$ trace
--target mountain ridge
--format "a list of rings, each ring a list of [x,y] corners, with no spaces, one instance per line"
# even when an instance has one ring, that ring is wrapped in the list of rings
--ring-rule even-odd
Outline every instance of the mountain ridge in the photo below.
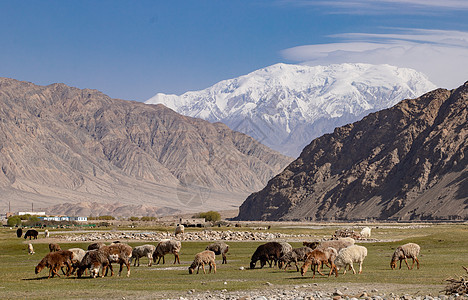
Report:
[[[367,219],[388,220],[468,220],[468,107],[468,82],[456,90],[437,89],[418,98],[405,100],[390,108],[369,115],[362,120],[336,129],[331,133],[315,139],[306,147],[298,158],[270,181],[264,189],[249,196],[241,206],[237,220],[363,220]]]
[[[344,64],[314,67],[299,65],[276,64],[236,78],[221,81],[204,90],[187,92],[179,96],[158,93],[144,103],[161,103],[182,114],[207,120],[211,122],[221,121],[233,129],[247,134],[268,146],[289,156],[297,157],[301,150],[313,139],[326,133],[332,132],[334,128],[360,119],[371,112],[390,107],[402,99],[415,97],[436,87],[424,75],[413,70],[386,65],[354,64]]]
[[[189,211],[207,208],[221,209],[238,206],[248,193],[259,189],[291,160],[259,143],[245,134],[233,131],[221,123],[213,124],[204,120],[183,116],[162,105],[148,105],[138,102],[113,99],[96,90],[72,88],[60,83],[42,86],[7,78],[0,78],[0,198],[4,201],[10,199],[15,206],[29,207],[29,202],[34,202],[38,208],[65,202],[85,202],[112,203],[119,202],[125,205],[135,205],[146,204],[153,207]]]

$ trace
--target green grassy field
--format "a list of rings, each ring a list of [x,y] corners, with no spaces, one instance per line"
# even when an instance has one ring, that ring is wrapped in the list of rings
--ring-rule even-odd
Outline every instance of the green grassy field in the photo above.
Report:
[[[347,283],[352,284],[369,284],[382,285],[401,284],[411,286],[417,285],[420,290],[435,293],[445,284],[445,279],[463,274],[462,265],[468,266],[468,224],[457,225],[433,225],[424,228],[404,229],[381,227],[372,230],[373,238],[382,239],[404,239],[397,242],[388,242],[362,243],[368,250],[368,255],[364,263],[363,274],[359,275],[348,274],[330,278],[319,276],[313,279],[310,271],[303,278],[295,270],[285,271],[276,268],[248,269],[251,255],[262,242],[229,242],[228,264],[223,266],[217,256],[217,274],[207,274],[189,275],[188,268],[195,254],[205,249],[209,242],[183,242],[180,257],[181,265],[173,265],[173,255],[166,255],[166,265],[155,265],[147,267],[147,258],[140,259],[141,267],[131,267],[131,277],[109,277],[93,279],[87,277],[78,280],[75,276],[47,279],[48,271],[44,270],[38,275],[34,275],[34,268],[44,255],[48,254],[48,243],[34,243],[36,254],[28,256],[26,240],[17,238],[14,231],[6,228],[0,230],[0,298],[100,298],[131,297],[164,298],[179,291],[184,293],[192,288],[198,291],[227,289],[228,291],[261,288],[265,288],[265,283],[269,282],[276,286],[296,285],[310,283],[342,285]],[[415,242],[421,246],[421,269],[409,271],[403,263],[402,270],[391,270],[389,266],[391,256],[395,247],[406,242]],[[289,233],[306,233],[318,236],[330,235],[334,230],[328,227],[321,229],[288,228],[272,227],[271,231]],[[60,243],[62,249],[76,247],[87,248],[88,243]],[[301,247],[301,242],[292,242],[293,247]],[[131,246],[145,244],[129,242]],[[247,269],[240,270],[241,265]]]

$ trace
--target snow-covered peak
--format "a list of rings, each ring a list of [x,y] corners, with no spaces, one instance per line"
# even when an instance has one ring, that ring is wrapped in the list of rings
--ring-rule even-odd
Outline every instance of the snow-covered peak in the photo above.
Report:
[[[425,75],[414,70],[386,65],[354,64],[349,63],[324,66],[291,65],[279,63],[236,78],[222,81],[204,90],[187,92],[179,96],[158,93],[145,103],[150,104],[163,104],[184,115],[201,118],[212,122],[221,121],[233,129],[249,134],[266,145],[287,155],[295,156],[314,138],[331,131],[336,127],[358,120],[368,113],[390,107],[403,99],[417,97],[435,87]]]

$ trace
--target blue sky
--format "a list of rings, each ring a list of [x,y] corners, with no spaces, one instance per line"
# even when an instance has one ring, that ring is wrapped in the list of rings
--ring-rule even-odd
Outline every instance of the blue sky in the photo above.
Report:
[[[98,89],[115,98],[144,101],[159,92],[180,94],[186,91],[203,89],[219,81],[243,75],[263,67],[281,62],[289,63],[322,64],[350,62],[387,63],[416,69],[427,74],[434,83],[446,88],[453,88],[468,80],[468,0],[368,0],[330,1],[284,0],[258,1],[254,0],[198,1],[67,1],[12,1],[0,0],[0,76],[24,80],[43,85],[59,82],[78,87]]]

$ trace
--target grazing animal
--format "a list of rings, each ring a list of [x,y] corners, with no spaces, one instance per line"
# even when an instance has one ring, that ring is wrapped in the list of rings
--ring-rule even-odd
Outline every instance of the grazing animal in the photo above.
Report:
[[[222,255],[222,264],[227,264],[227,262],[226,253],[227,253],[229,249],[229,245],[221,241],[217,241],[217,242],[211,244],[207,246],[205,250],[209,250],[214,252],[216,256],[217,255]]]
[[[153,261],[156,262],[156,259],[160,258],[159,259],[157,263],[158,264],[159,264],[162,257],[163,261],[163,265],[165,262],[164,256],[169,253],[173,253],[175,258],[174,263],[174,265],[177,261],[180,265],[179,254],[181,247],[181,243],[180,241],[168,240],[163,240],[159,242],[159,243],[156,247],[156,249],[153,254]]]
[[[30,242],[28,245],[28,254],[32,255],[36,253],[35,252],[32,244]]]
[[[60,251],[61,249],[60,245],[53,243],[49,243],[49,248],[50,252]]]
[[[44,234],[45,238],[49,238],[50,235],[48,230],[46,229],[44,232]]]
[[[16,232],[18,238],[21,238],[22,234],[23,233],[22,228],[18,228]]]
[[[401,269],[401,265],[403,259],[404,260],[408,268],[409,269],[413,269],[415,261],[416,261],[418,270],[419,268],[419,262],[418,258],[420,251],[420,247],[418,244],[412,243],[408,243],[401,246],[397,247],[394,253],[393,254],[390,265],[392,269],[395,269],[397,264],[397,260],[399,260],[400,264],[399,268]],[[412,258],[413,262],[411,268],[409,266],[407,260],[407,258]]]
[[[179,234],[183,234],[184,232],[184,225],[180,224],[177,224],[177,225],[175,229],[175,236],[177,236]]]
[[[140,264],[140,258],[145,256],[149,258],[148,266],[152,265],[153,258],[153,254],[156,248],[154,245],[146,244],[147,245],[138,246],[133,248],[132,255],[130,259],[130,265],[133,259],[135,259],[134,265],[135,267],[138,261],[138,267]]]
[[[95,278],[99,275],[99,271],[102,266],[102,272],[101,277],[103,277],[106,270],[109,268],[111,269],[111,276],[114,274],[108,256],[106,252],[97,249],[86,251],[86,253],[82,259],[78,266],[77,276],[80,278],[86,269],[90,269],[90,276]]]
[[[95,250],[99,249],[103,246],[105,246],[105,244],[101,242],[95,242],[97,243],[93,243],[88,246],[87,250]]]
[[[71,248],[67,250],[70,251],[73,253],[72,260],[72,269],[71,274],[72,274],[78,269],[81,262],[86,253],[86,251],[80,248]]]
[[[346,272],[346,267],[353,271],[353,274],[357,274],[354,268],[353,263],[359,263],[359,274],[363,273],[362,272],[362,265],[364,260],[367,255],[367,250],[365,247],[357,245],[353,245],[339,251],[338,255],[335,261],[336,266],[339,271],[343,266],[344,270],[343,276]]]
[[[118,276],[120,276],[124,265],[125,264],[127,268],[127,277],[131,276],[130,275],[130,263],[129,261],[132,256],[133,248],[128,245],[124,243],[119,243],[115,244],[113,243],[112,245],[100,247],[99,251],[105,252],[108,256],[110,264],[114,262],[120,265]],[[112,267],[111,270],[112,272]]]
[[[213,267],[214,273],[216,273],[215,254],[214,252],[209,250],[205,250],[205,251],[199,253],[195,255],[195,259],[194,260],[189,268],[189,274],[193,274],[193,273],[196,267],[197,269],[197,273],[198,275],[200,266],[202,267],[204,275],[206,273],[204,265],[207,264],[210,266],[209,272],[210,274]]]
[[[296,270],[299,271],[299,268],[297,264],[298,261],[305,261],[308,253],[313,251],[311,248],[307,247],[302,247],[298,248],[295,248],[290,251],[287,253],[281,256],[278,262],[278,267],[281,269],[284,265],[284,270],[288,270],[287,269],[294,261],[296,268]]]
[[[371,228],[369,227],[365,227],[361,230],[360,234],[360,237],[363,238],[370,238],[371,236]]]
[[[56,275],[60,277],[58,270],[63,267],[67,267],[67,271],[66,276],[69,276],[72,269],[72,263],[73,253],[70,251],[66,251],[60,250],[62,251],[51,252],[46,255],[38,264],[35,269],[35,275],[42,271],[45,267],[49,268],[49,274],[48,278],[53,277]]]
[[[336,276],[338,276],[337,268],[334,263],[337,256],[337,253],[335,249],[331,247],[329,247],[325,249],[315,249],[307,254],[307,257],[304,264],[301,268],[301,275],[304,276],[307,271],[309,266],[312,266],[313,274],[312,278],[316,277],[315,276],[316,268],[317,266],[317,271],[320,275],[324,276],[324,274],[320,271],[320,267],[324,264],[330,265],[330,271],[328,275],[329,276],[335,271]]]
[[[269,242],[258,246],[251,258],[250,267],[252,269],[254,269],[257,261],[260,261],[261,267],[265,266],[266,262],[268,262],[271,268],[272,264],[271,260],[277,261],[281,257],[283,248],[284,246],[277,242]]]
[[[34,229],[30,229],[28,230],[27,230],[24,236],[25,240],[26,238],[27,240],[28,236],[31,241],[31,238],[37,239],[38,235],[38,231]]]

